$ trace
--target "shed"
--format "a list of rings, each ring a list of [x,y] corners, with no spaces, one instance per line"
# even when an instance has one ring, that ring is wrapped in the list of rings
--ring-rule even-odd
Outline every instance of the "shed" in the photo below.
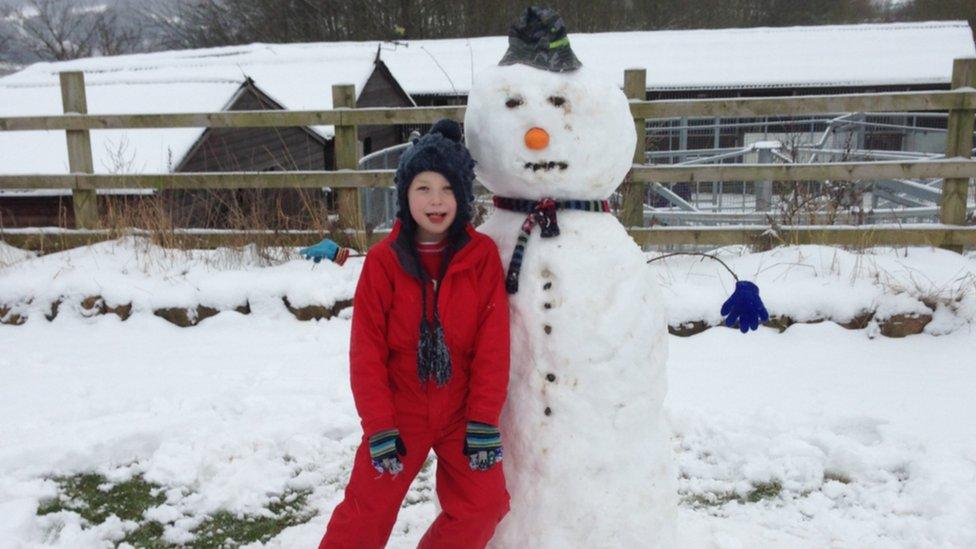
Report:
[[[280,109],[328,109],[332,107],[331,85],[353,83],[357,92],[357,106],[409,106],[414,104],[378,56],[375,43],[334,44],[329,49],[257,44],[247,46],[178,51],[36,64],[0,80],[0,115],[58,114],[62,111],[58,72],[77,70],[85,72],[88,105],[90,113],[211,112],[226,110]],[[140,130],[98,130],[91,132],[95,173],[117,174],[204,171],[327,169],[333,168],[332,126],[300,128],[168,129]],[[67,173],[67,156],[64,131],[0,133],[0,174]],[[70,193],[63,191],[33,191],[0,190],[0,223],[4,226],[32,226],[71,223]],[[404,129],[393,126],[362,127],[358,136],[366,152],[404,141]],[[100,192],[101,196],[139,196],[139,192]],[[184,220],[197,226],[192,215]]]

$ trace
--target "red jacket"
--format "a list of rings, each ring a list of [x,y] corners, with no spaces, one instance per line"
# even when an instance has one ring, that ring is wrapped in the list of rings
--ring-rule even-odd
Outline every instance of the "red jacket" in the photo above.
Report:
[[[417,353],[421,315],[421,282],[411,270],[399,240],[400,224],[398,220],[388,237],[370,249],[364,263],[354,298],[350,352],[350,374],[353,395],[365,435],[391,428],[439,429],[467,419],[497,426],[507,390],[510,353],[508,299],[504,287],[504,275],[496,245],[490,238],[467,226],[467,242],[455,253],[440,284],[438,309],[452,363],[452,376],[445,386],[439,388],[434,381],[420,383],[417,367]],[[427,298],[430,303],[434,297],[433,285],[428,281]]]

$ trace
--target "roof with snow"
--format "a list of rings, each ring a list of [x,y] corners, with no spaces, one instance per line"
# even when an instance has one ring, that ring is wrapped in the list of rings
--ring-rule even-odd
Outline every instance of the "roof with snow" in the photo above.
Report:
[[[648,90],[672,89],[875,86],[882,85],[949,84],[953,59],[976,56],[971,30],[967,21],[763,28],[570,34],[572,47],[584,65],[622,86],[625,68],[646,68]],[[381,56],[403,87],[410,94],[467,92],[478,68],[497,63],[507,49],[507,36],[466,39],[415,41],[394,49],[385,47]]]
[[[355,42],[271,45],[263,44],[84,59],[65,62],[36,64],[0,79],[0,116],[61,113],[58,71],[85,71],[89,113],[155,113],[217,111],[224,109],[248,76],[258,88],[287,109],[331,109],[331,85],[352,82],[359,92],[372,71],[377,52],[406,93],[466,95],[479,68],[498,63],[507,46],[507,37],[423,40],[393,43]],[[954,58],[976,56],[970,28],[966,21],[802,27],[570,34],[573,48],[586,66],[621,85],[626,68],[646,68],[648,89],[799,87],[948,84]],[[99,173],[153,173],[170,171],[203,131],[198,128],[153,130],[105,130],[92,132],[95,171]],[[0,173],[63,173],[68,171],[64,132],[51,132],[0,132]],[[332,127],[317,128],[319,132],[330,137]]]
[[[281,46],[257,44],[246,46],[81,59],[67,62],[34,64],[19,72],[0,79],[0,116],[62,113],[58,72],[78,70],[85,72],[87,102],[89,113],[118,114],[223,111],[230,103],[249,76],[263,92],[288,109],[330,109],[332,105],[331,85],[352,82],[359,92],[372,72],[376,51],[375,43],[339,44],[308,48],[298,45]],[[171,171],[203,132],[201,128],[109,130],[91,132],[94,165],[96,173],[155,173]],[[68,165],[64,131],[52,132],[0,132],[0,173],[65,173]],[[317,131],[328,137],[332,135],[332,127],[318,127]]]

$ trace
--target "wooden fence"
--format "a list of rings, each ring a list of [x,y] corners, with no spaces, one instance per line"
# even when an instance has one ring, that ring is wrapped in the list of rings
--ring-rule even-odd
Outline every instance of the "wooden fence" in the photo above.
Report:
[[[954,60],[951,90],[791,97],[645,101],[645,70],[626,70],[624,91],[629,98],[638,138],[633,167],[622,186],[621,220],[638,243],[649,245],[686,244],[712,245],[743,244],[763,245],[813,243],[852,245],[932,245],[959,251],[965,246],[976,246],[976,227],[965,227],[969,179],[976,177],[976,161],[971,159],[976,103],[976,57]],[[111,237],[111,231],[99,230],[96,189],[146,189],[337,188],[340,224],[364,248],[368,243],[362,224],[357,193],[358,188],[390,185],[393,170],[357,170],[356,126],[429,123],[444,117],[462,121],[465,107],[355,108],[355,90],[351,84],[332,87],[334,109],[321,111],[250,111],[130,115],[88,114],[83,73],[66,71],[60,75],[64,114],[49,116],[0,117],[0,131],[62,130],[66,132],[70,175],[0,175],[0,189],[72,189],[76,228],[72,230],[0,230],[0,239],[15,245],[44,248],[45,239],[76,245]],[[734,164],[678,166],[643,166],[645,119],[676,117],[748,117],[847,112],[908,112],[913,111],[948,111],[946,160],[793,164]],[[643,190],[648,183],[694,181],[751,181],[874,180],[893,178],[944,178],[939,224],[896,226],[829,226],[643,227]],[[316,126],[334,125],[336,171],[207,173],[94,175],[90,137],[91,130],[191,127],[222,128]],[[215,246],[250,232],[180,230],[174,233],[199,246]],[[271,234],[282,245],[306,242],[321,235],[291,231]]]

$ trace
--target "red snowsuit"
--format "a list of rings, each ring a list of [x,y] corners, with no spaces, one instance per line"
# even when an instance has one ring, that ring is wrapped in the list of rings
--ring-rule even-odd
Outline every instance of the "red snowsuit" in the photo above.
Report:
[[[442,510],[421,541],[420,547],[484,547],[508,509],[509,497],[500,463],[487,471],[471,471],[463,449],[467,420],[497,425],[507,390],[510,351],[508,303],[498,249],[490,238],[467,226],[467,242],[454,255],[441,282],[437,305],[452,363],[452,378],[441,388],[432,380],[422,385],[418,377],[417,353],[421,315],[421,285],[399,241],[399,220],[389,236],[368,252],[355,294],[350,351],[351,386],[364,432],[343,501],[335,508],[319,548],[381,548],[386,544],[405,494],[432,448],[437,455],[436,488]],[[367,439],[371,434],[398,427],[408,455],[400,457],[404,470],[395,477],[387,473],[379,475],[372,466]],[[428,281],[427,306],[432,311],[434,286]]]

